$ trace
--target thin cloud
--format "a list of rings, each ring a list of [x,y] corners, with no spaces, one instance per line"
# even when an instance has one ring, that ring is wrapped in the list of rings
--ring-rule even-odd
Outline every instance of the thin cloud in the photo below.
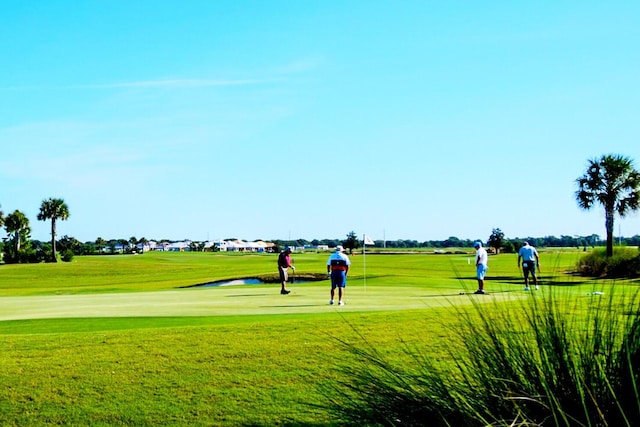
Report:
[[[122,88],[186,88],[209,87],[219,87],[232,86],[253,85],[271,82],[267,80],[248,79],[232,80],[202,79],[164,79],[162,80],[152,80],[101,84],[81,85],[70,86],[73,88],[84,89],[99,89]]]
[[[220,87],[244,86],[278,82],[281,79],[244,79],[228,80],[206,79],[161,79],[159,80],[153,80],[96,84],[82,84],[62,86],[24,86],[0,87],[0,91],[23,91],[71,89],[87,90],[88,89],[106,89],[129,88],[153,88],[178,89],[187,88]]]

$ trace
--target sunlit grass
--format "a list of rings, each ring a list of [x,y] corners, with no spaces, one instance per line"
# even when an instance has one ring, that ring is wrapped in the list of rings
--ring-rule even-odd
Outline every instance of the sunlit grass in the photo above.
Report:
[[[291,298],[280,297],[277,285],[199,289],[182,287],[215,280],[275,273],[275,255],[187,254],[147,254],[136,256],[76,257],[72,263],[0,266],[0,317],[6,315],[11,298],[30,300],[35,317],[0,322],[0,424],[25,426],[55,424],[78,425],[308,425],[343,424],[345,418],[328,410],[325,389],[342,381],[354,381],[340,367],[357,365],[359,359],[341,343],[356,346],[366,343],[392,365],[410,366],[423,354],[435,358],[437,366],[452,369],[451,350],[465,350],[460,337],[464,327],[464,315],[477,304],[485,310],[519,310],[519,301],[528,301],[514,255],[491,256],[487,288],[491,295],[478,298],[459,293],[476,289],[471,253],[460,255],[355,255],[348,281],[346,306],[341,310],[328,305],[329,283],[293,284]],[[543,253],[543,293],[551,287],[564,289],[564,299],[578,303],[564,306],[570,311],[588,313],[592,290],[608,292],[606,283],[582,279],[565,273],[575,267],[579,252]],[[294,254],[298,273],[324,272],[327,254]],[[82,306],[89,301],[111,302],[116,316],[99,317],[92,312],[101,306]],[[153,302],[169,294],[175,302],[162,300],[174,315],[153,315],[159,309]],[[55,318],[36,318],[40,311],[56,309]],[[64,301],[68,306],[51,307],[51,301]],[[205,306],[206,316],[192,309]],[[136,313],[125,306],[136,303]],[[191,298],[202,304],[185,304]]]

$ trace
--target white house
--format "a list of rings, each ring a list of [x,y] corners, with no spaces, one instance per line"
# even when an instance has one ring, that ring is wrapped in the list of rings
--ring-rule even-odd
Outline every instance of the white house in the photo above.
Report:
[[[167,251],[179,252],[190,251],[190,247],[191,243],[190,241],[185,241],[181,242],[177,242],[168,244],[165,249]]]

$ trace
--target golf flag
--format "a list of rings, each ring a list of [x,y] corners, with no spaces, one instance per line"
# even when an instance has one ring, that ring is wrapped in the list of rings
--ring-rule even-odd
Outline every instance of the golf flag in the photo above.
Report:
[[[363,278],[364,290],[366,293],[366,245],[375,245],[374,241],[367,235],[365,233],[363,236],[363,252],[362,250],[363,258]]]

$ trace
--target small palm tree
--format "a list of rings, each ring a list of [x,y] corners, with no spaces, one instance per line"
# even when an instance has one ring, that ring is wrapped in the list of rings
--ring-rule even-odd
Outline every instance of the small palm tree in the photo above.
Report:
[[[57,263],[56,248],[56,220],[67,220],[69,216],[69,210],[67,205],[63,199],[50,198],[41,202],[40,211],[36,219],[44,221],[51,220],[51,233],[52,255],[52,261]]]
[[[141,246],[141,252],[143,252],[144,254],[145,248],[149,242],[145,237],[141,237],[138,242]]]
[[[4,223],[5,229],[9,237],[13,244],[14,256],[18,256],[24,240],[28,239],[31,231],[28,218],[20,210],[16,210],[12,213],[7,215],[4,219]]]
[[[575,193],[576,200],[580,208],[587,210],[591,209],[596,202],[604,207],[605,213],[606,241],[606,256],[613,256],[613,244],[614,216],[617,212],[622,218],[631,211],[639,210],[640,206],[640,173],[634,168],[631,158],[619,155],[605,155],[598,159],[589,160],[586,173],[581,177],[577,179],[578,189]]]
[[[103,249],[107,244],[107,243],[103,238],[99,237],[98,237],[95,242],[96,248],[97,246],[98,253],[102,253]]]

